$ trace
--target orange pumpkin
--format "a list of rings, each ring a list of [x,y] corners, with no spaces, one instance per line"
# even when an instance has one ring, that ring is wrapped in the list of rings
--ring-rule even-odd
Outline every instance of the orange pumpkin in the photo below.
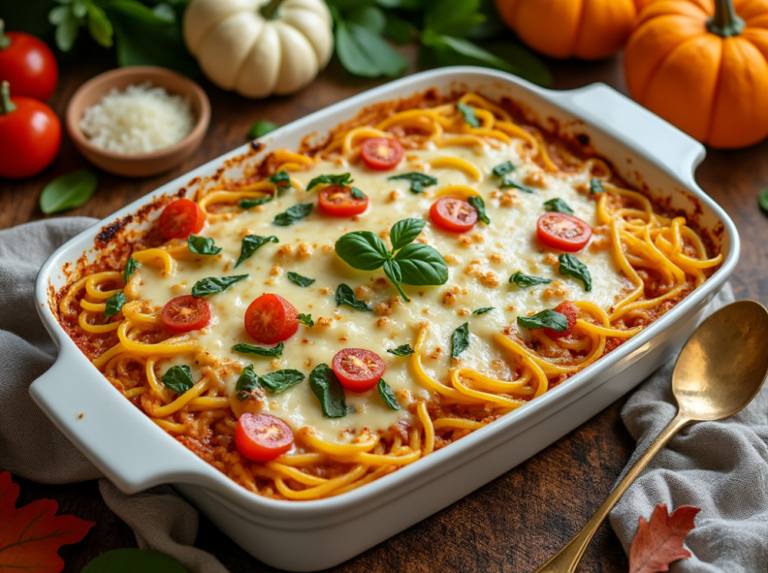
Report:
[[[648,4],[640,13],[637,27],[631,36],[624,53],[624,69],[630,95],[638,102],[698,140],[718,148],[737,148],[755,143],[768,136],[768,0],[657,0]]]
[[[636,11],[634,0],[495,0],[497,10],[506,25],[516,33],[522,41],[536,51],[554,58],[566,58],[575,57],[589,60],[607,58],[622,48],[632,30]]]

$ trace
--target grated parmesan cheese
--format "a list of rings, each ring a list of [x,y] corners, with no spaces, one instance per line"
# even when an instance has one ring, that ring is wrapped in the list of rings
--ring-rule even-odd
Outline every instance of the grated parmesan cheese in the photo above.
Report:
[[[177,95],[171,95],[161,87],[152,87],[149,82],[139,85],[130,85],[123,92],[114,89],[96,104],[86,109],[80,123],[81,129],[92,144],[103,149],[124,154],[136,154],[147,153],[166,148],[180,141],[190,133],[194,126],[194,117],[188,100]]]

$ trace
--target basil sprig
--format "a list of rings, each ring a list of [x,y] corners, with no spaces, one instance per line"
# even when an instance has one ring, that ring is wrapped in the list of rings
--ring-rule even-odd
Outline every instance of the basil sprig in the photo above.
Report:
[[[495,307],[483,307],[485,308],[480,308],[472,312],[473,315],[481,315],[491,311],[495,309]]]
[[[378,393],[382,400],[390,409],[395,410],[400,410],[400,406],[394,393],[383,378],[378,381],[377,387]]]
[[[335,295],[335,301],[337,306],[346,305],[357,310],[366,311],[374,311],[365,301],[356,298],[352,289],[347,284],[341,283],[337,288]]]
[[[251,364],[244,368],[235,385],[236,396],[238,400],[243,401],[250,397],[255,393],[260,394],[259,390],[262,390],[258,380],[258,376],[255,374],[253,365]]]
[[[192,379],[191,368],[187,365],[176,365],[168,369],[161,379],[164,385],[168,388],[180,394],[184,393],[193,387],[194,383]]]
[[[571,276],[582,281],[586,292],[590,292],[592,289],[592,281],[590,272],[587,266],[580,261],[574,256],[570,254],[561,254],[559,257],[560,264],[559,269],[560,274],[567,276]]]
[[[291,271],[290,270],[287,274],[288,279],[295,284],[302,287],[307,287],[314,283],[316,279],[312,279]]]
[[[464,119],[464,121],[472,127],[477,128],[481,126],[472,107],[465,104],[459,101],[456,106],[461,113]]]
[[[300,383],[305,379],[305,375],[299,371],[294,369],[282,369],[264,374],[259,377],[259,382],[271,390],[276,393],[280,393],[291,387]]]
[[[266,237],[255,235],[247,235],[242,239],[240,255],[234,267],[236,267],[253,255],[254,253],[264,245],[270,242],[275,243],[279,243],[279,239],[275,236],[270,236]]]
[[[190,252],[200,255],[212,256],[221,253],[222,248],[215,246],[215,241],[211,238],[207,238],[190,234],[188,238],[188,248]]]
[[[607,192],[602,183],[599,179],[595,178],[591,178],[590,183],[590,193],[594,194],[601,193]]]
[[[244,199],[239,201],[240,208],[245,209],[249,209],[255,206],[261,205],[272,201],[273,197],[274,196],[268,195],[260,197],[253,199]]]
[[[275,216],[273,220],[273,224],[279,226],[288,226],[309,216],[313,210],[314,205],[311,203],[299,203],[287,209],[286,211]]]
[[[522,288],[539,285],[552,283],[550,279],[534,276],[526,275],[519,271],[517,271],[511,275],[509,279],[509,283],[513,283]]]
[[[482,198],[478,196],[469,196],[468,202],[474,207],[478,214],[478,219],[487,225],[491,224],[490,220],[486,213],[485,206],[484,202]]]
[[[120,313],[123,306],[127,301],[125,294],[121,291],[119,291],[106,300],[106,304],[104,314],[105,322],[109,320],[112,317]]]
[[[412,348],[410,344],[403,344],[394,348],[386,350],[387,352],[397,356],[409,356],[415,352],[413,348]]]
[[[419,194],[424,192],[425,187],[436,185],[438,182],[437,178],[431,176],[420,172],[410,172],[388,177],[387,180],[405,180],[410,182],[410,191],[416,194]]]
[[[574,211],[570,207],[563,199],[559,198],[555,198],[544,202],[543,204],[547,212],[558,212],[570,215],[574,215]]]
[[[344,393],[339,381],[332,369],[326,364],[323,363],[316,366],[311,372],[309,376],[309,384],[311,389],[320,402],[324,417],[333,418],[337,418],[344,417],[347,413],[347,406],[345,400]]]
[[[411,300],[404,292],[401,285],[442,285],[448,281],[448,266],[441,254],[431,246],[413,242],[420,234],[426,223],[423,219],[409,218],[397,222],[390,231],[392,250],[387,249],[386,244],[375,234],[369,231],[357,231],[343,235],[336,243],[335,248],[338,255],[353,268],[370,271],[383,267],[385,273],[396,287],[407,303]]]
[[[298,319],[300,323],[310,328],[314,327],[315,323],[312,318],[311,314],[308,314],[300,313]]]
[[[238,275],[223,277],[210,277],[199,280],[193,285],[191,294],[196,297],[204,297],[219,293],[224,291],[234,284],[249,277],[249,275]]]
[[[451,339],[451,357],[456,358],[469,347],[470,338],[469,329],[469,323],[464,323],[453,332]]]
[[[312,179],[306,187],[307,192],[318,185],[330,185],[347,186],[351,185],[354,181],[351,177],[351,173],[345,173],[341,174],[321,175]]]
[[[547,309],[528,317],[520,316],[516,319],[519,325],[529,329],[551,328],[557,332],[563,332],[567,330],[568,324],[567,317],[563,314],[553,310]]]
[[[266,348],[258,346],[242,343],[237,344],[232,347],[232,350],[239,353],[250,354],[266,357],[275,357],[279,358],[283,356],[284,343],[280,341],[277,345],[271,348]]]
[[[131,254],[125,264],[123,274],[124,278],[124,282],[127,283],[130,278],[135,272],[139,265],[135,259],[134,260]]]

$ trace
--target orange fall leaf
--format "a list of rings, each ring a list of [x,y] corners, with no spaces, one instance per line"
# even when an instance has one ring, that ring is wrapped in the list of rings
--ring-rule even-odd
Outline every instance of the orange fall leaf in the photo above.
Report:
[[[630,573],[654,573],[667,571],[671,563],[691,556],[690,552],[683,547],[683,542],[687,534],[695,527],[694,518],[701,509],[690,506],[682,506],[678,508],[670,515],[666,505],[659,504],[655,508],[648,522],[641,516],[639,520],[639,527],[631,546],[629,558],[630,564]]]

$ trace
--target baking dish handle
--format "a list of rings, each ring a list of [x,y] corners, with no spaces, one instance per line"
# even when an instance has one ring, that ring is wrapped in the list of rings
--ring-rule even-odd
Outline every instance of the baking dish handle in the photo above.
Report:
[[[628,145],[666,167],[670,172],[686,182],[695,184],[693,172],[706,155],[704,147],[694,139],[659,117],[607,85],[600,83],[596,83],[578,89],[551,92],[557,104],[589,123],[599,126],[603,130],[620,140],[629,140]]]

